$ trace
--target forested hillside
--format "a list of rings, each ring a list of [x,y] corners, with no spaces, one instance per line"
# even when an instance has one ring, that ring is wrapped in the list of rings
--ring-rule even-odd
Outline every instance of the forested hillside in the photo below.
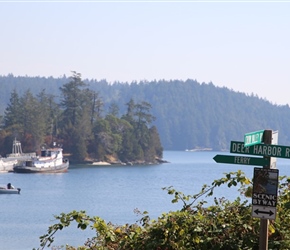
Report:
[[[19,95],[17,91],[13,90],[10,95],[10,101],[1,119],[0,136],[0,153],[5,155],[11,152],[7,151],[9,146],[15,138],[23,142],[23,148],[24,152],[39,152],[42,147],[49,147],[55,144],[60,144],[69,156],[71,160],[79,162],[88,161],[105,161],[118,164],[123,163],[131,164],[136,163],[156,163],[161,161],[163,152],[158,132],[156,126],[152,125],[154,118],[151,113],[151,105],[143,101],[137,104],[132,98],[125,104],[127,107],[126,113],[120,116],[118,105],[111,105],[108,113],[102,118],[103,103],[98,93],[88,88],[88,85],[83,82],[80,74],[75,72],[69,81],[59,88],[60,94],[60,102],[56,103],[54,95],[48,93],[44,90],[37,94],[33,94],[30,89],[26,90],[24,94]]]
[[[162,80],[150,82],[144,81],[140,82],[124,83],[119,82],[109,83],[104,80],[99,81],[86,79],[82,76],[84,82],[87,83],[90,89],[97,92],[103,103],[103,109],[101,115],[104,116],[109,112],[111,106],[118,105],[119,109],[119,116],[125,114],[127,108],[126,104],[132,99],[138,102],[147,102],[152,106],[151,114],[157,118],[154,122],[158,130],[163,148],[166,150],[181,150],[199,148],[211,148],[214,150],[228,150],[231,140],[243,140],[244,133],[264,129],[271,129],[279,131],[279,144],[284,145],[290,145],[290,132],[288,128],[290,121],[290,109],[288,105],[284,106],[275,105],[264,99],[259,98],[256,94],[248,95],[225,88],[216,87],[213,83],[199,83],[194,80],[181,81],[177,80],[168,81]],[[7,106],[12,91],[14,90],[21,95],[29,89],[33,93],[38,95],[44,88],[46,93],[53,94],[58,102],[60,94],[60,88],[69,81],[69,77],[64,76],[60,78],[28,77],[16,77],[12,75],[0,76],[0,112],[4,115],[4,111]]]

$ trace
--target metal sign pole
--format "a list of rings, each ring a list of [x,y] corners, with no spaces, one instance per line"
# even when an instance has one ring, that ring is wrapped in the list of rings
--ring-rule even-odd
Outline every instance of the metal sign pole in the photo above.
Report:
[[[260,219],[260,231],[259,246],[259,250],[268,250],[268,219]],[[271,144],[272,142],[272,130],[265,130],[264,133],[264,144]],[[267,168],[268,169],[270,168],[270,164],[268,165],[263,166],[263,168]],[[263,157],[266,158],[270,158],[269,161],[270,162],[271,157]]]

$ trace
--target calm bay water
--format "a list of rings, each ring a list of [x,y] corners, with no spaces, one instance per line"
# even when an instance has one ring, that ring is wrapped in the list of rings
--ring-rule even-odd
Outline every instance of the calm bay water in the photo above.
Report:
[[[170,162],[161,165],[139,166],[95,166],[71,165],[68,173],[60,174],[27,174],[5,173],[0,174],[0,184],[6,184],[10,182],[15,186],[21,188],[21,195],[0,195],[0,230],[0,249],[11,250],[29,250],[39,247],[39,236],[45,234],[49,226],[55,223],[53,215],[58,215],[63,212],[67,213],[76,210],[85,210],[89,216],[98,216],[115,224],[135,223],[140,217],[133,212],[136,207],[141,211],[148,211],[151,218],[156,218],[164,212],[173,211],[181,208],[182,204],[171,204],[171,197],[161,188],[172,186],[177,190],[187,194],[194,194],[200,191],[203,184],[209,184],[215,179],[223,177],[223,173],[241,169],[250,178],[253,174],[253,166],[222,164],[215,163],[213,157],[217,154],[230,154],[215,152],[198,152],[164,151],[164,159]],[[75,246],[81,245],[87,238],[93,236],[94,232],[89,229],[82,231],[76,229],[76,223],[56,234],[55,245],[64,245],[68,243]],[[277,167],[280,171],[279,175],[285,175],[290,176],[290,159],[278,159]],[[237,194],[231,189],[225,187],[215,192],[216,196],[224,196],[228,198],[235,198]]]

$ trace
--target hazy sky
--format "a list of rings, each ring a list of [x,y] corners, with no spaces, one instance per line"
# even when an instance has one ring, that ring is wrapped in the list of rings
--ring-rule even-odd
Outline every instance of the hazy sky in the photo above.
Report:
[[[82,74],[82,78],[126,82],[145,80],[194,79],[201,83],[211,82],[217,86],[225,86],[233,90],[257,95],[270,101],[275,104],[290,104],[290,1],[158,1],[4,1],[0,1],[1,44],[0,51],[0,75],[14,74],[16,76],[47,76],[59,77],[64,75],[71,76],[71,70]]]

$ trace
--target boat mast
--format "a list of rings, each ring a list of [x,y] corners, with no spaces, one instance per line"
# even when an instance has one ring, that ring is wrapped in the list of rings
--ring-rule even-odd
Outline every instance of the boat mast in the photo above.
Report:
[[[21,155],[22,153],[22,151],[21,142],[16,140],[16,137],[13,142],[12,153],[12,154],[17,155]]]

